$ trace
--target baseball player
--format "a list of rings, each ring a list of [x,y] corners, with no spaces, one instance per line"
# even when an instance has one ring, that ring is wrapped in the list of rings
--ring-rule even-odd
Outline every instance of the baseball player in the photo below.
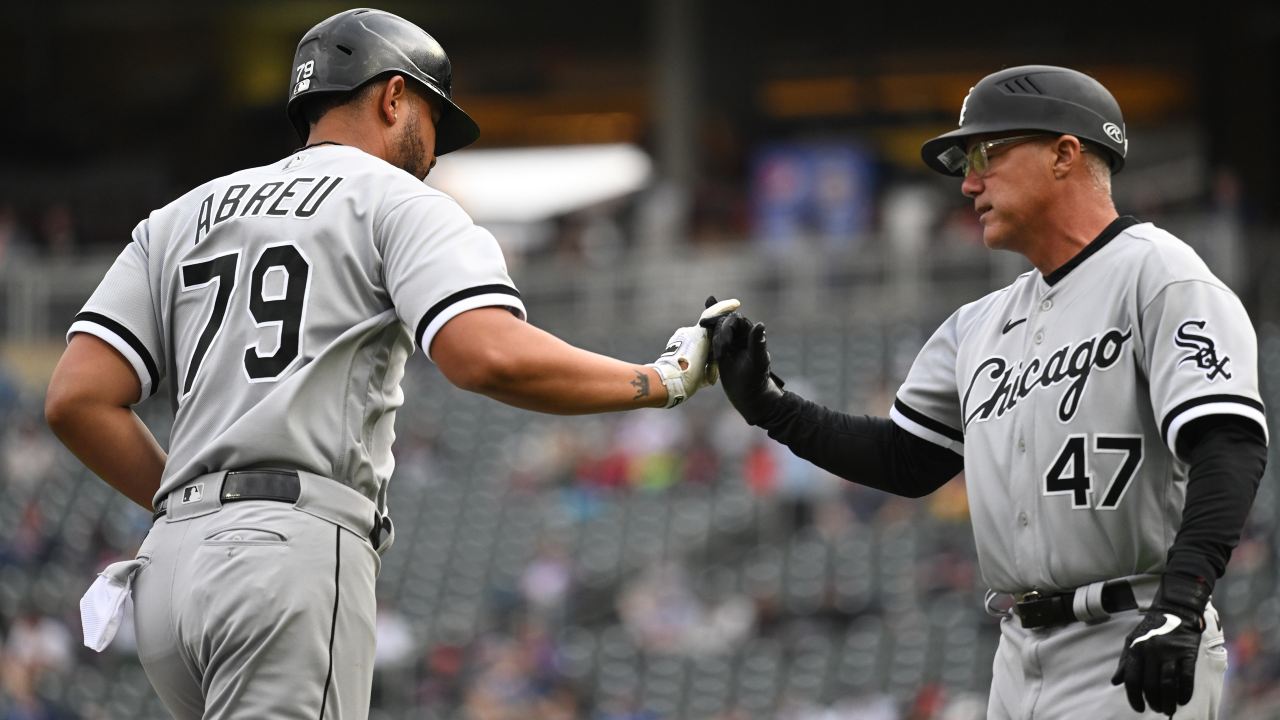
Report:
[[[1217,718],[1227,656],[1217,614],[1208,600],[1243,527],[1265,464],[1267,429],[1258,391],[1255,335],[1242,304],[1184,243],[1160,228],[1117,213],[1110,195],[1111,175],[1123,167],[1128,142],[1119,106],[1106,88],[1085,74],[1056,66],[1022,66],[990,74],[973,87],[962,105],[959,128],[923,144],[923,160],[938,172],[964,179],[960,189],[973,201],[986,247],[1020,252],[1036,267],[1007,286],[959,309],[925,343],[896,397],[888,419],[837,413],[779,388],[770,378],[764,327],[736,314],[708,322],[724,390],[744,418],[813,463],[855,482],[912,498],[928,494],[963,470],[989,608],[1005,607],[996,596],[1011,596],[1012,610],[1003,614],[987,717],[1050,720],[1057,718]]]
[[[144,219],[68,331],[69,343],[49,385],[46,413],[53,430],[86,465],[156,517],[136,559],[108,567],[82,602],[87,645],[104,647],[133,597],[139,659],[164,704],[177,718],[366,718],[374,648],[375,578],[392,535],[385,499],[393,464],[391,445],[404,365],[417,347],[456,385],[523,408],[552,413],[587,413],[676,405],[706,383],[707,332],[699,326],[679,329],[655,363],[636,365],[575,348],[524,322],[525,310],[493,235],[476,226],[452,199],[422,183],[438,157],[475,141],[477,124],[451,100],[451,64],[439,43],[416,25],[389,13],[359,8],[316,24],[300,41],[291,71],[287,113],[306,145],[276,162],[207,182]],[[131,410],[166,380],[175,416],[167,455]]]

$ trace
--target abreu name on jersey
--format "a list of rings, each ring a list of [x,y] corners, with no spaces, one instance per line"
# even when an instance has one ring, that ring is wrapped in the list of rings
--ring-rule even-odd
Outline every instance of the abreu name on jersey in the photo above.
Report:
[[[308,218],[313,217],[321,205],[345,178],[338,176],[324,176],[319,178],[311,177],[297,177],[286,183],[282,181],[269,181],[256,186],[248,184],[229,185],[219,199],[219,192],[211,193],[202,201],[199,209],[193,244],[197,244],[217,225],[236,216],[266,216]]]

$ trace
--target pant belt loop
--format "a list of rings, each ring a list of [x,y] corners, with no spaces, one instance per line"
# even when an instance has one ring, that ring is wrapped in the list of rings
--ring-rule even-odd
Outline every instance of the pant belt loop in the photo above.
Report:
[[[1076,588],[1073,596],[1072,609],[1076,619],[1088,623],[1093,623],[1108,619],[1110,615],[1103,606],[1102,597],[1105,582],[1101,581]]]
[[[1012,602],[1013,598],[1007,594],[998,592],[992,589],[988,589],[984,596],[984,609],[987,615],[997,618],[1013,617],[1013,606]],[[999,605],[996,601],[1000,601]]]
[[[368,538],[372,545],[374,534],[374,523],[380,519],[374,502],[353,488],[326,477],[300,470],[301,494],[295,506],[297,510],[310,514],[340,525],[362,538]]]
[[[381,513],[375,513],[374,526],[370,536],[371,543],[379,556],[384,556],[394,542],[395,536],[394,525],[390,517]]]

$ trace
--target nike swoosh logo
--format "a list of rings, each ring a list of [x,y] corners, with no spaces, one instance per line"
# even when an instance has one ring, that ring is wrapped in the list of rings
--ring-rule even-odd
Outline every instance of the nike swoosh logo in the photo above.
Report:
[[[1007,321],[1002,330],[1001,335],[1006,334],[1015,327],[1027,321],[1027,318],[1023,318],[1018,320],[1011,320]]]
[[[1177,628],[1181,623],[1180,618],[1168,613],[1164,613],[1165,621],[1161,627],[1152,630],[1137,638],[1131,643],[1131,647],[1154,637],[1167,634]]]

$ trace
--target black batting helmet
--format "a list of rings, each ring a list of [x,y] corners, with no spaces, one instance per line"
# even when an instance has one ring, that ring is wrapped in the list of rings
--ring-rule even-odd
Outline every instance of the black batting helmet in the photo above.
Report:
[[[381,75],[399,73],[415,81],[442,102],[442,116],[436,127],[436,154],[441,155],[471,144],[479,137],[479,127],[451,98],[451,64],[442,46],[417,25],[388,12],[364,8],[342,12],[319,23],[302,37],[294,57],[287,108],[290,121],[305,142],[310,128],[300,109],[308,98],[319,94],[350,91]]]
[[[922,158],[929,167],[941,173],[959,177],[962,172],[961,155],[951,150],[956,147],[963,153],[965,138],[976,135],[1017,130],[1038,130],[1072,135],[1106,149],[1112,173],[1119,172],[1123,167],[1128,146],[1123,118],[1118,103],[1104,86],[1088,75],[1068,68],[1039,65],[1030,65],[1011,68],[988,75],[971,88],[962,105],[958,129],[931,139],[922,146]]]

